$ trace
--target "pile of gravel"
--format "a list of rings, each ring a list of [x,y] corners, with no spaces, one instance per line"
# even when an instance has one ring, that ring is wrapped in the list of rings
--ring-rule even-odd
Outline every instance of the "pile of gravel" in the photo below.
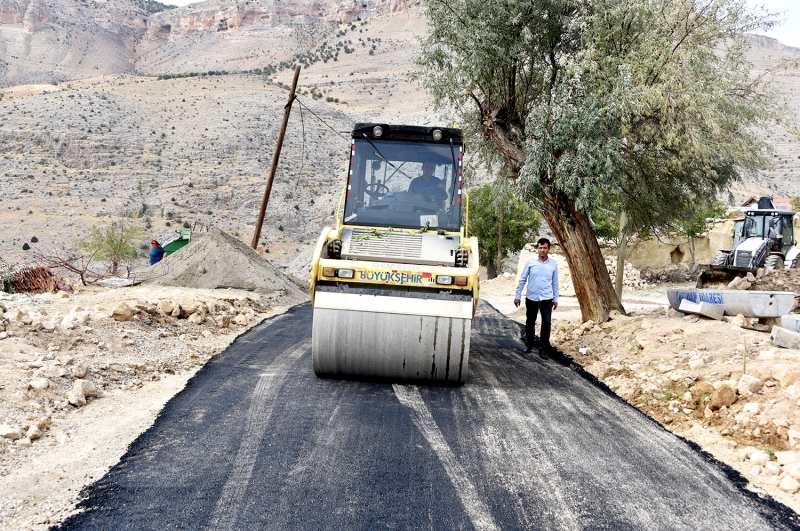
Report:
[[[244,289],[264,294],[271,294],[281,304],[298,303],[307,300],[308,296],[300,282],[284,274],[264,257],[240,240],[216,228],[212,228],[202,238],[191,241],[188,245],[148,269],[146,276],[149,283],[157,285],[207,289],[224,288]]]

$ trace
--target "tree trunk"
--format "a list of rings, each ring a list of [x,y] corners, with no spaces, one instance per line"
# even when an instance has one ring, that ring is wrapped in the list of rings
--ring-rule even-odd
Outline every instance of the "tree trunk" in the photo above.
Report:
[[[504,220],[504,204],[502,201],[499,206],[500,207],[499,216],[498,243],[497,247],[496,270],[496,274],[502,274],[503,266],[502,240],[502,236]]]
[[[625,314],[624,308],[617,297],[589,219],[585,214],[577,210],[573,201],[565,193],[556,190],[546,192],[543,208],[543,214],[565,254],[571,273],[572,281],[581,310],[583,321],[606,322],[609,318],[610,311],[615,310]]]
[[[619,241],[617,257],[617,265],[615,277],[615,289],[617,297],[620,302],[622,301],[622,294],[624,279],[624,265],[626,260],[627,248],[627,230],[628,222],[627,213],[623,210],[620,215],[619,232]]]
[[[486,265],[487,271],[487,279],[491,279],[496,278],[497,274],[497,271],[494,262],[490,260],[488,260]]]

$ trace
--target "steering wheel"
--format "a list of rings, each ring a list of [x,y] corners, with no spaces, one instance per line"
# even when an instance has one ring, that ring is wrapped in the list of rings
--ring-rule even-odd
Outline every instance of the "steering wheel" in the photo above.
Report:
[[[429,202],[435,201],[439,201],[447,199],[448,195],[446,191],[442,188],[435,187],[423,189],[420,194]]]
[[[383,198],[389,190],[387,186],[379,182],[375,182],[367,185],[364,189],[364,193],[372,197],[379,199]]]

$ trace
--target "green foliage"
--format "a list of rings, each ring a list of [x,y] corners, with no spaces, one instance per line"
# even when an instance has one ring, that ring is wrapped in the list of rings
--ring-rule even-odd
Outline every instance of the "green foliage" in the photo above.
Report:
[[[188,221],[185,221],[183,224],[183,228],[188,228],[186,229],[190,228],[190,225]]]
[[[693,239],[700,235],[709,231],[713,226],[715,219],[727,217],[727,209],[726,204],[720,201],[713,201],[709,202],[699,201],[692,216],[686,219],[678,220],[676,224],[677,231],[689,238]]]
[[[159,2],[155,0],[137,0],[136,4],[148,14],[152,14],[167,10],[174,9],[179,6],[174,5],[166,4]]]
[[[34,236],[30,239],[31,243],[37,243],[38,241],[38,237]]]
[[[23,244],[22,249],[24,251],[28,251],[30,248],[30,246],[27,242]]]
[[[136,243],[144,236],[144,228],[123,217],[109,221],[101,222],[86,230],[77,243],[78,249],[91,253],[96,260],[110,262],[112,266],[112,272],[115,273],[119,264],[136,257]]]
[[[800,196],[796,196],[791,198],[791,205],[792,209],[796,211],[800,211]]]
[[[478,238],[480,264],[488,264],[496,265],[499,228],[499,216],[501,205],[503,210],[503,222],[501,256],[505,257],[508,252],[518,251],[537,233],[540,223],[540,214],[528,204],[514,198],[511,188],[505,181],[496,181],[495,183],[483,186],[471,192],[469,198],[470,232]]]
[[[437,106],[453,108],[472,143],[486,160],[506,166],[512,174],[520,174],[520,195],[535,204],[545,204],[545,199],[565,195],[585,215],[614,204],[627,212],[634,226],[660,227],[693,214],[696,199],[710,200],[745,172],[766,165],[764,143],[757,135],[757,126],[773,116],[773,93],[764,78],[752,78],[746,57],[748,32],[770,26],[772,21],[749,10],[743,0],[718,0],[700,5],[690,0],[660,0],[632,2],[628,0],[510,0],[426,0],[429,30],[417,63]]]
[[[692,265],[696,263],[695,241],[698,236],[710,230],[713,226],[715,219],[726,217],[727,213],[726,205],[722,202],[717,200],[705,201],[702,197],[698,197],[689,216],[674,220],[671,226],[671,232],[686,239],[689,244]]]
[[[599,239],[617,242],[619,235],[619,213],[614,209],[598,205],[593,211],[590,217],[595,234]]]

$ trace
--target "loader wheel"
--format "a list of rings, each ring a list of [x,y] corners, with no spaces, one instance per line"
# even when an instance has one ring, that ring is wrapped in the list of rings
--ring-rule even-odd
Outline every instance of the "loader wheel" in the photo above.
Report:
[[[714,266],[724,266],[726,265],[729,254],[723,252],[719,252],[714,258],[712,262],[713,267]]]
[[[793,259],[791,266],[791,268],[796,269],[800,268],[800,254]]]
[[[783,258],[779,255],[769,255],[765,261],[764,265],[765,269],[772,269],[776,270],[783,269]]]

